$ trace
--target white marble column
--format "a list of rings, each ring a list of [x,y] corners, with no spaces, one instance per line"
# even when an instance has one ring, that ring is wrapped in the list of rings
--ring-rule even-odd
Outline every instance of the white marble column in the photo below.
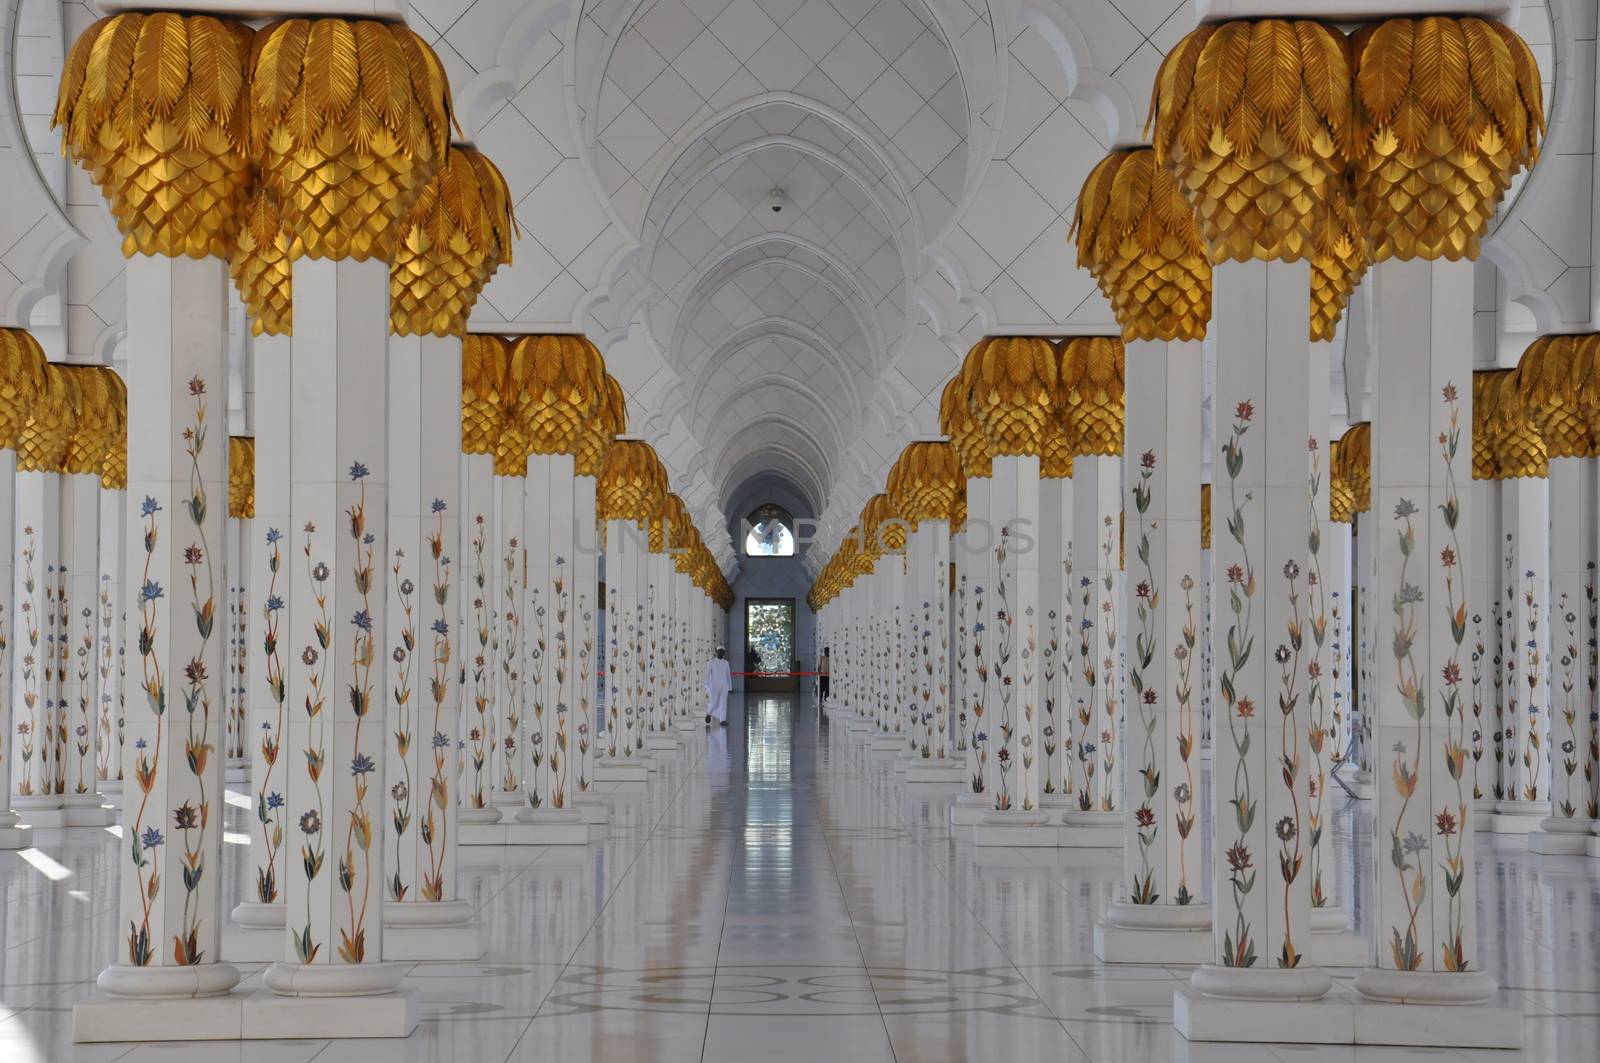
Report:
[[[1048,476],[1041,471],[1038,537],[1039,565],[1040,652],[1039,673],[1041,714],[1040,805],[1045,808],[1070,808],[1068,785],[1075,707],[1072,697],[1077,642],[1068,573],[1071,550],[1073,495],[1069,468],[1066,476]]]
[[[125,422],[122,435],[114,445],[119,448],[114,468],[109,462],[99,497],[99,590],[96,655],[98,672],[97,775],[99,791],[119,807],[123,785],[126,653],[124,634],[129,599],[125,563],[125,547],[127,531],[126,447]],[[5,676],[4,668],[0,665],[0,678]]]
[[[288,816],[286,794],[290,774],[304,769],[288,758],[286,743],[290,714],[303,708],[290,700],[287,676],[290,662],[302,649],[291,638],[291,607],[299,597],[290,579],[290,558],[302,545],[291,515],[291,455],[293,448],[294,371],[290,337],[263,333],[252,338],[256,444],[255,507],[247,582],[259,590],[255,600],[255,634],[249,645],[247,693],[249,712],[247,743],[250,757],[250,870],[245,895],[231,913],[238,930],[226,929],[223,944],[229,958],[267,963],[282,956],[285,922],[284,887],[293,851],[286,844],[300,836]]]
[[[1127,525],[1128,641],[1127,799],[1123,811],[1123,888],[1095,932],[1096,956],[1112,962],[1205,962],[1211,955],[1211,914],[1203,885],[1198,655],[1201,600],[1200,514],[1202,341],[1131,340],[1126,344],[1126,453],[1129,458],[1124,496]]]
[[[228,702],[225,768],[228,781],[242,782],[248,779],[249,754],[247,745],[248,705],[246,682],[248,678],[249,602],[246,577],[249,571],[248,553],[253,532],[247,519],[230,515],[225,528],[227,570],[229,579],[228,668]]]
[[[1378,651],[1376,624],[1378,615],[1373,598],[1375,568],[1374,543],[1378,532],[1375,525],[1376,519],[1369,504],[1368,508],[1357,512],[1352,523],[1352,582],[1355,598],[1353,613],[1353,677],[1357,686],[1352,705],[1352,759],[1354,763],[1353,783],[1361,797],[1369,797],[1373,783],[1373,722],[1375,718],[1375,655]]]
[[[266,986],[285,996],[380,995],[398,986],[406,967],[381,962],[387,801],[385,659],[388,646],[387,465],[384,400],[388,385],[389,266],[382,261],[298,259],[293,263],[295,334],[291,343],[293,384],[288,585],[290,595],[288,680],[290,715],[284,751],[288,838],[300,857],[285,873],[286,937],[283,956],[265,972]]]
[[[462,770],[460,783],[461,825],[499,822],[502,812],[492,801],[497,763],[499,648],[495,622],[500,584],[497,546],[495,542],[495,480],[492,453],[469,451],[462,454],[462,560],[460,564],[463,684],[461,734]]]
[[[991,463],[984,448],[980,465],[971,468],[971,449],[957,438],[957,446],[963,446],[963,466],[966,473],[967,518],[960,538],[956,564],[967,576],[965,587],[968,643],[963,690],[966,739],[966,782],[963,792],[958,795],[952,810],[953,822],[973,823],[990,804],[989,790],[992,718],[990,710],[990,671],[992,659],[994,555],[996,539],[990,517],[992,492]]]
[[[971,618],[969,608],[970,559],[964,548],[965,524],[964,517],[960,525],[954,525],[951,540],[951,562],[955,572],[955,585],[949,596],[951,615],[950,644],[951,722],[950,755],[964,769],[960,780],[965,784],[969,763],[970,741],[969,737],[970,705]]]
[[[62,584],[61,521],[63,487],[58,455],[43,456],[41,444],[30,442],[30,434],[46,438],[59,429],[35,419],[24,430],[15,477],[14,535],[15,557],[12,623],[16,656],[12,674],[12,808],[22,814],[23,821],[37,828],[60,828],[68,823],[64,804],[65,774],[58,708],[61,691],[59,654],[64,642],[57,604]],[[50,388],[60,388],[61,369],[52,366]],[[64,405],[64,395],[50,401]],[[51,416],[41,409],[40,418]]]
[[[220,959],[223,805],[222,731],[225,723],[225,634],[218,615],[226,585],[221,549],[227,497],[226,364],[226,265],[218,259],[160,258],[135,255],[127,263],[129,371],[129,498],[138,500],[128,519],[126,566],[134,598],[129,609],[130,680],[138,693],[129,699],[125,730],[128,752],[121,824],[118,948],[97,984],[115,998],[139,998],[139,1006],[122,1009],[124,1036],[140,1036],[139,1026],[150,1023],[149,1037],[178,1015],[152,1003],[227,993],[239,981],[239,972]]]
[[[1123,712],[1123,573],[1119,565],[1122,504],[1121,457],[1079,454],[1073,462],[1073,526],[1069,588],[1077,631],[1068,649],[1075,671],[1072,680],[1073,712],[1071,749],[1067,758],[1072,798],[1063,816],[1062,843],[1068,845],[1109,846],[1122,844],[1123,770],[1117,755]]]
[[[575,458],[569,453],[533,453],[527,458],[525,525],[528,565],[528,585],[525,599],[527,647],[526,665],[528,764],[527,804],[515,814],[519,823],[531,827],[517,838],[539,844],[586,843],[589,835],[581,812],[573,805],[576,786],[572,763],[573,731],[577,696],[576,655],[580,633],[574,609],[574,560],[577,549],[574,518]]]
[[[973,833],[976,844],[1020,844],[1055,845],[1055,830],[1048,814],[1039,807],[1040,780],[1039,763],[1041,712],[1038,663],[1040,634],[1039,561],[1039,454],[994,454],[991,481],[991,509],[998,536],[992,617],[996,628],[991,669],[996,685],[996,699],[992,705],[993,766],[990,811]]]
[[[506,818],[515,814],[528,800],[524,775],[528,734],[526,716],[527,700],[523,675],[526,659],[524,611],[527,605],[527,552],[524,533],[526,514],[526,487],[523,454],[497,458],[494,480],[494,541],[497,595],[493,609],[496,650],[496,714],[490,801]]]
[[[1303,660],[1306,808],[1305,812],[1306,876],[1311,898],[1311,926],[1317,936],[1311,952],[1316,963],[1325,966],[1358,967],[1366,962],[1367,951],[1365,936],[1349,931],[1350,913],[1340,905],[1336,889],[1339,878],[1331,822],[1338,802],[1330,790],[1337,787],[1332,775],[1338,765],[1337,722],[1338,705],[1333,674],[1336,636],[1331,576],[1347,569],[1332,558],[1343,547],[1331,530],[1343,528],[1330,519],[1331,453],[1324,417],[1318,415],[1330,406],[1331,343],[1313,340],[1309,348],[1309,404],[1314,432],[1308,437],[1307,530],[1305,589],[1307,617],[1302,629]]]
[[[1502,541],[1507,623],[1504,648],[1504,792],[1496,799],[1492,829],[1498,833],[1525,833],[1536,830],[1540,821],[1550,815],[1550,690],[1551,650],[1554,628],[1549,615],[1550,589],[1550,484],[1547,478],[1524,476],[1502,479]]]
[[[951,641],[949,610],[950,539],[948,520],[922,518],[910,535],[907,545],[911,571],[909,596],[918,615],[919,638],[915,695],[918,717],[920,741],[915,758],[907,770],[907,781],[960,782],[964,776],[964,764],[953,758],[952,715],[950,711]]]
[[[386,432],[388,550],[386,620],[389,652],[385,661],[385,749],[388,789],[384,797],[383,959],[388,960],[475,960],[484,949],[473,903],[461,896],[457,883],[459,832],[455,744],[459,726],[460,666],[456,658],[459,578],[455,569],[461,546],[460,506],[461,368],[460,339],[452,337],[396,336],[389,339]]]
[[[645,532],[631,519],[607,519],[605,533],[605,576],[607,595],[607,727],[602,762],[596,766],[596,778],[604,781],[641,782],[647,777],[642,752],[646,732],[638,690],[641,684],[639,574],[640,557],[646,550]]]
[[[1372,964],[1357,975],[1356,988],[1370,998],[1391,1002],[1472,1003],[1453,1021],[1459,1032],[1469,1022],[1489,1042],[1496,1027],[1521,1030],[1516,1013],[1488,1005],[1496,982],[1482,970],[1476,924],[1475,841],[1471,826],[1472,782],[1466,766],[1472,723],[1463,682],[1468,668],[1467,589],[1473,564],[1490,561],[1464,555],[1470,511],[1472,267],[1469,261],[1385,261],[1374,267],[1377,351],[1373,427],[1373,513],[1378,531],[1375,594],[1395,607],[1383,610],[1384,649],[1376,655],[1374,747],[1377,889],[1367,916],[1375,939]]]
[[[1217,347],[1214,555],[1220,578],[1213,633],[1220,647],[1216,665],[1220,698],[1215,708],[1213,769],[1214,861],[1213,883],[1214,947],[1212,962],[1197,969],[1179,1031],[1222,998],[1275,1002],[1315,1000],[1328,992],[1332,980],[1314,964],[1307,857],[1309,844],[1307,679],[1312,650],[1306,632],[1313,621],[1306,567],[1309,541],[1307,441],[1320,434],[1325,411],[1312,409],[1308,266],[1305,262],[1253,261],[1215,265],[1212,328]]]
[[[573,516],[575,543],[572,569],[574,621],[577,627],[575,651],[575,689],[572,719],[572,745],[569,753],[574,799],[589,823],[605,822],[609,817],[603,797],[594,789],[596,758],[600,732],[600,685],[604,680],[598,675],[601,657],[599,615],[604,603],[600,599],[599,571],[601,552],[600,533],[596,525],[596,476],[578,475],[574,477]]]
[[[12,548],[17,541],[16,514],[16,451],[9,446],[0,449],[0,594],[5,595],[0,601],[0,689],[4,689],[6,706],[0,714],[0,806],[0,850],[18,849],[27,846],[31,832],[20,825],[20,817],[13,810],[12,778],[18,745],[17,724],[19,717],[15,707],[22,703],[13,694],[13,667],[17,655],[14,643],[18,615],[12,611],[16,559]]]
[[[1530,852],[1554,854],[1581,854],[1598,818],[1590,800],[1590,785],[1596,766],[1588,759],[1596,709],[1596,679],[1591,652],[1591,614],[1594,609],[1596,549],[1596,460],[1584,457],[1557,457],[1549,460],[1551,610],[1548,617],[1549,705],[1550,814],[1528,838]]]
[[[1329,787],[1342,798],[1342,791],[1330,775],[1346,770],[1350,742],[1351,678],[1351,522],[1331,519],[1324,527],[1322,558],[1322,581],[1326,587],[1329,659],[1327,665],[1330,706],[1330,732],[1328,738],[1330,773]]]
[[[100,611],[99,550],[100,485],[99,460],[92,460],[92,471],[72,471],[62,477],[61,524],[65,595],[58,606],[64,620],[65,676],[61,694],[62,716],[66,728],[62,737],[66,764],[66,788],[63,797],[70,826],[105,826],[115,819],[112,809],[102,807],[104,800],[97,783],[98,687],[97,632]],[[103,444],[94,448],[103,452]],[[87,465],[68,468],[91,468]]]
[[[1499,480],[1474,478],[1470,485],[1469,547],[1478,562],[1467,569],[1472,648],[1470,659],[1471,724],[1469,732],[1469,769],[1473,782],[1475,829],[1486,830],[1493,823],[1494,802],[1502,791],[1504,749],[1502,732],[1504,683],[1502,638],[1505,627],[1502,589],[1503,566],[1500,560],[1501,493]]]

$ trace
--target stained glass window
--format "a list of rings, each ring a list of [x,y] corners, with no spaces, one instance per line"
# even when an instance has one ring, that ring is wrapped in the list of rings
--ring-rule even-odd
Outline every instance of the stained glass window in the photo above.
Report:
[[[774,600],[747,599],[746,637],[759,672],[789,672],[793,666],[794,626],[794,603],[792,599]]]

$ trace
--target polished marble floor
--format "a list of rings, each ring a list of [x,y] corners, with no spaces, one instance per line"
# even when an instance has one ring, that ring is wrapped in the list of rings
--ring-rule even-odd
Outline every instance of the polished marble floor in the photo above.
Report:
[[[1188,973],[1178,967],[1105,967],[1092,959],[1092,919],[1108,902],[1120,876],[1119,854],[1047,850],[977,851],[952,839],[944,815],[949,792],[910,795],[884,759],[865,755],[819,721],[809,701],[754,694],[729,706],[733,724],[702,739],[642,795],[617,795],[609,837],[584,849],[474,849],[463,853],[463,886],[491,929],[490,950],[478,964],[417,964],[406,979],[423,996],[424,1022],[408,1041],[72,1045],[68,1040],[70,1005],[90,992],[117,939],[112,875],[116,838],[89,828],[38,838],[34,850],[0,856],[0,1063],[51,1061],[463,1061],[636,1061],[908,1063],[955,1061],[1307,1063],[1394,1060],[1600,1060],[1600,864],[1580,858],[1530,858],[1519,839],[1486,839],[1480,850],[1480,917],[1489,965],[1525,1013],[1523,1053],[1188,1044],[1171,1028],[1171,994]],[[1345,892],[1360,915],[1360,870],[1349,855],[1368,830],[1362,802],[1350,801],[1335,824]],[[245,875],[244,811],[229,807],[227,890],[235,896]]]

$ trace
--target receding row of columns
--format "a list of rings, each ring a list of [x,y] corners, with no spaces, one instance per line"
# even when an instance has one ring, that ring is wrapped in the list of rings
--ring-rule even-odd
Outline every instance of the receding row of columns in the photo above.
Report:
[[[1327,24],[1267,20],[1203,25],[1172,50],[1156,80],[1152,147],[1117,150],[1092,172],[1078,199],[1077,250],[1117,314],[1121,337],[982,340],[945,393],[942,428],[963,460],[968,509],[957,543],[991,535],[980,551],[954,552],[957,613],[971,650],[954,655],[969,741],[969,777],[950,814],[978,845],[1122,845],[1123,894],[1096,929],[1103,960],[1201,964],[1174,1003],[1178,1030],[1196,1040],[1518,1045],[1521,1025],[1481,966],[1475,907],[1477,650],[1472,600],[1484,565],[1504,568],[1493,595],[1500,628],[1493,830],[1517,816],[1541,824],[1534,850],[1571,852],[1588,827],[1574,797],[1595,700],[1581,685],[1588,607],[1549,606],[1551,566],[1571,574],[1594,549],[1578,471],[1565,472],[1573,514],[1552,524],[1528,423],[1555,405],[1584,428],[1562,454],[1588,453],[1581,397],[1550,403],[1525,364],[1500,408],[1498,549],[1474,541],[1476,404],[1483,405],[1471,360],[1471,276],[1479,235],[1512,174],[1533,161],[1542,117],[1527,47],[1506,27],[1475,19],[1396,19],[1361,27],[1348,39]],[[873,499],[813,592],[828,642],[858,642],[908,603],[897,591],[904,553],[886,528],[917,515]],[[1411,71],[1412,52],[1439,47],[1505,59],[1517,96],[1494,117],[1503,140],[1466,141],[1403,80],[1395,86],[1367,71]],[[1327,429],[1330,342],[1348,296],[1363,282],[1370,291],[1376,348],[1372,419],[1361,439],[1341,439],[1337,470]],[[1360,935],[1349,933],[1334,868],[1332,787],[1346,732],[1373,795],[1375,881]],[[1079,629],[1081,669],[1066,674],[1079,719],[1062,786],[1083,811],[1052,816],[1040,755],[1058,736],[1041,676],[1063,673],[1041,557],[1064,567],[1067,626]],[[1092,377],[1096,343],[1112,351],[1127,410],[1104,481],[1084,467],[1104,389]],[[880,733],[913,713],[886,669],[842,680],[832,707],[847,726],[870,705]],[[1214,351],[1210,575],[1200,549],[1202,342]],[[1293,114],[1267,102],[1274,85],[1232,75],[1229,56],[1248,52],[1302,73],[1305,107]],[[1561,687],[1564,805],[1552,814],[1546,737],[1553,681]],[[1210,773],[1201,759],[1194,659],[1203,642],[1210,651]],[[1064,445],[1074,460],[1067,503],[1042,489],[1042,465]],[[1440,136],[1488,176],[1474,184],[1433,162]],[[1431,142],[1389,127],[1397,97],[1429,117]],[[1360,449],[1363,500],[1333,500],[1335,474],[1349,474]],[[1354,993],[1333,989],[1329,966],[1359,967]],[[1567,395],[1583,394],[1581,357],[1561,367]],[[1356,517],[1354,572],[1334,516]],[[1211,832],[1211,881],[1201,881],[1201,840]],[[1109,816],[1116,832],[1096,838],[1091,816]],[[1343,634],[1355,592],[1355,638]]]

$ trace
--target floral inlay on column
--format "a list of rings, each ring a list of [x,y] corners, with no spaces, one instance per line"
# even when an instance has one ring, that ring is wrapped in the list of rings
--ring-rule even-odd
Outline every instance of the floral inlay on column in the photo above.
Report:
[[[260,903],[276,903],[280,899],[278,882],[279,854],[285,838],[285,804],[276,770],[286,722],[287,684],[280,648],[280,630],[284,601],[278,578],[284,573],[282,549],[283,535],[276,527],[269,527],[262,537],[263,547],[268,555],[267,568],[270,575],[262,617],[263,627],[262,637],[268,689],[275,709],[275,720],[263,721],[257,740],[261,764],[265,769],[256,783],[255,818],[266,860],[255,868],[255,900]]]

